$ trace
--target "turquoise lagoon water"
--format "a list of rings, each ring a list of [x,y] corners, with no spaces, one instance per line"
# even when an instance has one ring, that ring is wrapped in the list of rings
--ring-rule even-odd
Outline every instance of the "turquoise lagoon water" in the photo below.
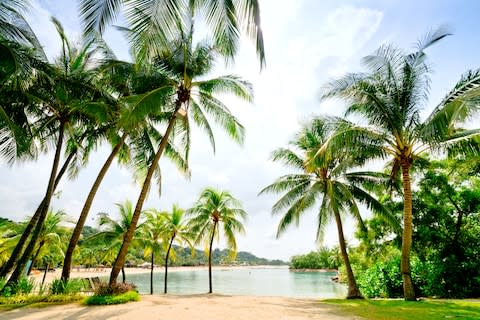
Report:
[[[237,269],[213,269],[213,291],[217,293],[231,295],[275,296],[298,297],[327,298],[340,298],[346,296],[346,286],[331,281],[331,277],[336,274],[332,272],[290,272],[287,267],[273,268],[250,267]],[[192,271],[174,271],[168,273],[168,293],[184,295],[204,293],[208,292],[208,270],[194,270]],[[128,268],[126,274],[127,281],[136,284],[140,293],[150,293],[150,273],[128,275]],[[154,294],[163,294],[164,272],[154,272]]]

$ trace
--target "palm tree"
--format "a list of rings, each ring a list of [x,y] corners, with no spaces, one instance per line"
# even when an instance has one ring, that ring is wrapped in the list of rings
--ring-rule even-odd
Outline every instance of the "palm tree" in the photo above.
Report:
[[[168,246],[166,250],[165,259],[164,292],[166,295],[167,291],[168,265],[170,253],[176,253],[172,245],[175,242],[182,246],[183,246],[186,242],[194,254],[194,250],[193,246],[191,242],[193,234],[189,231],[189,222],[184,220],[184,215],[185,211],[177,206],[178,205],[173,205],[171,212],[165,214],[164,218],[163,233],[165,240],[164,244]]]
[[[236,233],[244,234],[245,230],[241,220],[246,220],[247,213],[241,207],[241,203],[236,199],[228,191],[218,191],[212,188],[206,188],[201,193],[199,198],[191,209],[188,210],[188,214],[191,218],[189,224],[191,227],[191,233],[196,235],[196,243],[204,242],[208,248],[209,278],[209,293],[213,293],[212,286],[212,252],[214,238],[219,236],[221,229],[226,241],[227,248],[231,250],[232,255],[236,255],[237,247],[235,236]]]
[[[133,215],[133,210],[132,203],[128,200],[123,203],[115,203],[119,210],[120,219],[113,219],[106,213],[99,213],[99,226],[103,228],[102,231],[86,239],[86,242],[101,240],[104,243],[103,256],[110,256],[119,250],[120,247],[124,240],[125,235],[131,224]],[[122,265],[121,269],[122,273],[122,283],[126,281],[124,266]],[[139,225],[136,230],[136,236],[138,236],[141,225]]]
[[[273,183],[262,190],[259,194],[268,193],[285,193],[272,207],[272,214],[278,214],[284,212],[278,226],[277,237],[281,235],[291,223],[297,223],[305,212],[314,207],[317,201],[322,201],[318,212],[317,241],[321,241],[326,224],[332,216],[335,220],[338,234],[341,255],[346,269],[348,282],[347,299],[362,298],[351,267],[344,235],[341,216],[342,213],[350,213],[364,229],[362,219],[357,204],[357,200],[365,203],[370,207],[386,213],[381,204],[372,197],[364,190],[349,181],[353,178],[359,178],[357,174],[346,171],[364,164],[365,158],[355,153],[330,144],[331,139],[343,121],[336,118],[324,118],[320,117],[305,125],[290,144],[293,148],[279,149],[273,152],[273,160],[279,162],[297,171],[297,173],[285,175],[281,177]],[[365,174],[361,172],[360,177]]]
[[[145,212],[146,219],[141,229],[141,233],[140,238],[141,246],[145,248],[144,253],[145,257],[146,256],[150,255],[151,264],[150,277],[150,294],[153,294],[153,282],[154,264],[155,254],[160,254],[162,236],[164,231],[164,228],[166,212],[160,212],[154,209],[150,209]]]
[[[143,52],[142,59],[147,59],[157,55],[159,50],[172,40],[176,39],[178,28],[184,26],[183,17],[188,16],[196,16],[200,14],[205,19],[207,27],[213,36],[214,44],[227,59],[232,60],[237,52],[240,36],[243,30],[256,44],[256,50],[262,67],[265,63],[265,55],[262,31],[260,25],[260,8],[258,0],[236,0],[232,1],[220,0],[198,1],[160,0],[80,0],[80,14],[83,21],[85,34],[103,33],[106,27],[114,21],[123,7],[128,27],[131,31],[130,39],[133,47],[137,53]]]
[[[45,255],[48,254],[52,254],[56,252],[63,256],[63,249],[62,234],[64,230],[61,229],[60,224],[64,222],[69,222],[69,219],[66,219],[66,212],[59,210],[61,211],[49,211],[46,217],[44,225],[38,239],[38,245],[35,253],[32,257],[30,266],[26,274],[29,275],[36,261],[41,258],[41,254]]]
[[[140,94],[150,90],[152,86],[162,86],[165,82],[165,77],[160,74],[153,72],[148,73],[139,65],[116,60],[114,54],[109,51],[109,58],[100,68],[102,72],[102,83],[114,89],[119,96],[120,107],[119,116],[113,120],[110,131],[112,150],[99,172],[90,189],[71,237],[65,256],[62,272],[62,280],[67,281],[70,275],[73,253],[78,242],[95,197],[101,184],[115,157],[119,157],[121,162],[129,162],[129,155],[133,154],[132,166],[140,172],[148,167],[149,159],[155,155],[153,143],[161,140],[162,136],[158,131],[157,126],[169,118],[157,111],[162,104],[163,98],[157,95],[157,100],[153,107],[145,108],[141,105],[128,103],[129,95]],[[181,153],[168,143],[165,148],[166,156],[184,173],[188,174],[188,166]],[[158,166],[155,173],[160,176]]]
[[[55,64],[50,67],[49,74],[50,81],[41,81],[32,86],[29,95],[33,97],[32,102],[26,106],[26,110],[36,119],[35,128],[40,140],[44,143],[51,138],[56,142],[55,154],[46,193],[39,212],[32,217],[31,222],[25,231],[26,236],[34,228],[32,237],[9,280],[9,284],[17,281],[22,272],[26,262],[32,254],[43,225],[54,190],[60,159],[60,155],[64,144],[65,134],[76,132],[78,128],[95,119],[94,114],[101,113],[102,102],[110,99],[94,85],[92,73],[90,69],[92,52],[90,50],[91,42],[78,49],[72,47],[69,42],[60,23],[55,18],[51,18],[62,41],[62,54]],[[23,247],[23,242],[18,244]]]
[[[215,95],[219,93],[230,93],[247,101],[252,101],[252,90],[250,84],[236,76],[225,76],[208,80],[197,80],[206,75],[212,69],[215,56],[215,48],[203,42],[193,46],[193,22],[190,18],[187,33],[180,29],[179,40],[173,42],[157,57],[152,66],[158,68],[168,79],[168,84],[142,95],[129,97],[129,103],[137,105],[142,105],[146,108],[158,107],[156,100],[158,96],[170,98],[170,102],[165,104],[162,111],[169,116],[169,121],[158,147],[157,151],[148,168],[136,206],[131,228],[127,233],[123,244],[111,273],[110,284],[114,283],[122,266],[125,261],[125,257],[150,186],[151,180],[170,137],[180,137],[187,156],[190,143],[190,129],[189,118],[192,117],[193,121],[207,133],[214,146],[214,137],[211,127],[205,114],[209,114],[233,139],[239,142],[243,141],[244,129],[228,109]]]
[[[449,34],[440,29],[428,34],[423,41],[419,42],[415,51],[408,53],[391,45],[383,45],[371,55],[362,59],[369,72],[348,74],[341,78],[327,84],[324,89],[323,98],[338,97],[345,99],[349,104],[345,115],[356,114],[362,117],[368,122],[369,126],[359,130],[357,125],[354,131],[358,132],[355,138],[370,139],[383,149],[383,157],[388,156],[392,159],[390,163],[392,179],[401,172],[404,202],[401,268],[405,300],[416,300],[410,272],[410,254],[412,242],[412,195],[410,170],[413,163],[421,158],[425,151],[446,151],[450,154],[463,154],[471,152],[478,152],[478,145],[471,143],[473,138],[479,135],[479,129],[463,130],[457,126],[462,123],[478,110],[480,76],[478,72],[469,73],[459,81],[455,87],[422,123],[419,113],[427,101],[430,84],[430,68],[426,62],[426,49]]]

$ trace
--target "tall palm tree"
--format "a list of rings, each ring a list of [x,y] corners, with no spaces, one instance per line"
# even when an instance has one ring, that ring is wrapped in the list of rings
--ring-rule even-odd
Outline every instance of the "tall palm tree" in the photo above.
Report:
[[[262,31],[260,25],[260,6],[258,0],[217,0],[199,1],[191,0],[187,1],[171,0],[80,0],[80,14],[83,21],[85,34],[103,33],[106,27],[115,20],[122,8],[127,22],[127,27],[132,31],[130,36],[133,47],[137,53],[142,52],[147,53],[141,56],[147,59],[152,56],[156,56],[159,50],[175,38],[179,27],[184,27],[185,24],[183,20],[185,16],[199,16],[203,17],[209,30],[213,37],[214,44],[227,59],[232,60],[238,50],[238,43],[243,30],[256,44],[256,49],[262,67],[265,63],[265,55]]]
[[[193,21],[189,19],[188,32],[180,30],[179,39],[171,43],[153,62],[153,66],[159,69],[168,79],[168,84],[142,95],[129,97],[129,102],[138,105],[143,105],[146,109],[150,106],[157,107],[156,96],[170,97],[170,102],[165,104],[162,111],[169,116],[169,121],[158,147],[157,151],[148,168],[136,206],[131,228],[127,233],[123,244],[111,273],[110,284],[114,283],[124,262],[133,233],[147,195],[153,175],[168,142],[170,138],[178,137],[182,139],[182,145],[188,154],[190,138],[190,130],[189,117],[208,134],[212,144],[214,145],[214,136],[206,115],[210,115],[233,139],[239,142],[243,141],[244,129],[228,109],[215,95],[221,93],[229,93],[250,102],[253,97],[251,85],[236,76],[227,76],[206,80],[199,80],[199,78],[205,77],[212,68],[215,58],[215,48],[204,42],[193,45]]]
[[[184,216],[185,210],[181,209],[177,205],[173,205],[172,211],[165,214],[164,219],[163,231],[164,243],[166,247],[165,262],[164,289],[164,293],[167,294],[168,265],[169,259],[171,253],[176,253],[172,245],[175,242],[183,247],[184,243],[188,245],[192,251],[192,255],[194,253],[194,249],[192,243],[193,234],[189,231],[189,222],[184,220]]]
[[[297,171],[296,173],[285,175],[281,177],[273,183],[262,190],[259,194],[268,193],[284,194],[272,207],[272,214],[283,213],[277,232],[277,238],[293,223],[297,223],[305,212],[313,208],[318,201],[322,201],[318,212],[317,241],[321,241],[326,224],[332,216],[335,220],[338,234],[341,255],[347,272],[348,286],[347,299],[362,298],[355,279],[350,263],[344,236],[341,214],[350,213],[364,229],[362,219],[356,201],[360,201],[386,214],[386,209],[363,189],[348,180],[361,178],[364,174],[349,173],[346,171],[364,164],[365,158],[356,153],[329,144],[331,139],[343,122],[342,120],[335,118],[316,118],[301,129],[294,140],[290,144],[292,148],[278,149],[273,152],[273,160],[281,163]]]
[[[424,121],[421,121],[420,112],[427,102],[430,83],[431,70],[426,61],[427,56],[424,50],[449,35],[440,29],[428,34],[412,53],[408,53],[391,45],[383,45],[372,54],[362,59],[369,72],[348,74],[341,78],[326,84],[322,98],[337,97],[345,99],[349,104],[345,115],[356,114],[365,119],[369,125],[362,130],[354,129],[359,133],[350,137],[373,140],[383,149],[383,157],[388,156],[392,159],[390,163],[392,179],[400,173],[403,186],[404,205],[401,268],[405,300],[416,300],[410,272],[410,254],[412,242],[412,195],[410,170],[413,163],[421,158],[425,151],[446,151],[451,154],[463,154],[471,152],[478,152],[478,144],[471,143],[473,138],[479,135],[479,129],[463,130],[459,126],[479,108],[479,93],[480,76],[478,72],[470,73],[460,80],[455,87]]]
[[[162,246],[162,237],[164,230],[166,212],[160,212],[154,209],[150,209],[145,211],[145,222],[140,230],[141,230],[140,241],[140,245],[145,248],[144,251],[144,255],[146,256],[150,255],[151,266],[150,273],[150,294],[153,294],[154,289],[153,286],[154,262],[155,258],[155,254],[160,254]]]
[[[113,254],[118,251],[124,240],[125,235],[132,221],[133,211],[132,203],[128,200],[123,203],[117,203],[116,205],[119,210],[119,219],[112,219],[107,213],[99,213],[99,225],[104,230],[86,239],[86,242],[101,240],[104,244],[103,255],[106,256]],[[121,269],[122,273],[122,282],[126,281],[124,266],[122,265]],[[138,225],[136,231],[136,236],[139,236],[139,230],[142,225]]]
[[[92,51],[90,50],[91,42],[78,49],[71,46],[60,23],[56,19],[52,18],[54,24],[62,41],[62,53],[56,63],[52,65],[48,74],[50,81],[43,81],[35,84],[29,93],[33,101],[26,107],[33,118],[38,119],[35,124],[35,130],[42,142],[52,139],[55,143],[55,154],[49,181],[41,210],[31,218],[31,228],[35,227],[32,237],[9,280],[9,284],[17,281],[21,274],[26,262],[32,254],[43,225],[53,193],[59,165],[61,152],[64,145],[65,135],[77,131],[78,126],[83,126],[90,121],[95,121],[95,114],[101,113],[102,100],[106,101],[110,100],[109,96],[97,88],[94,84],[92,72],[89,68],[91,64]],[[27,228],[25,232],[32,230]]]
[[[226,241],[227,248],[231,250],[232,254],[236,255],[237,247],[235,236],[236,233],[244,234],[245,232],[242,220],[246,220],[247,214],[241,207],[241,203],[236,199],[228,191],[219,191],[212,188],[206,188],[201,193],[199,198],[191,209],[188,210],[188,214],[191,218],[189,223],[192,234],[196,235],[196,243],[204,242],[208,248],[209,278],[209,293],[213,293],[212,286],[212,256],[213,242],[216,236],[218,237],[222,231]]]
[[[169,118],[163,114],[158,112],[164,100],[161,96],[157,95],[157,100],[154,105],[144,109],[142,104],[132,104],[128,103],[129,96],[141,94],[165,83],[165,77],[157,72],[148,72],[139,65],[116,60],[112,52],[108,52],[110,57],[100,68],[102,72],[102,78],[101,82],[112,88],[120,96],[119,100],[120,106],[119,116],[112,123],[110,134],[113,148],[99,172],[90,189],[71,237],[65,256],[62,272],[62,280],[67,281],[70,276],[73,253],[78,242],[95,197],[101,184],[115,157],[119,157],[120,162],[131,162],[133,167],[141,171],[148,167],[149,160],[155,153],[153,144],[161,140],[162,136],[158,131],[157,126]],[[188,174],[188,165],[180,151],[168,143],[165,148],[166,156],[184,173]],[[155,173],[160,177],[158,166]],[[128,158],[132,153],[133,159]]]

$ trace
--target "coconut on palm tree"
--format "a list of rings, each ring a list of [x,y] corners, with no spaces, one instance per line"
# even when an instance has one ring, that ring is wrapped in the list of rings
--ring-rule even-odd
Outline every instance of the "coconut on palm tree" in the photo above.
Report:
[[[366,158],[357,153],[330,143],[344,121],[336,118],[325,118],[319,117],[304,126],[290,144],[292,148],[282,148],[274,151],[272,157],[274,161],[279,162],[297,172],[282,176],[273,183],[262,190],[260,194],[271,193],[282,194],[281,198],[272,207],[272,214],[282,214],[277,231],[277,238],[292,224],[297,224],[304,213],[313,208],[320,201],[317,218],[317,241],[321,241],[325,227],[330,219],[334,218],[336,223],[341,254],[346,270],[348,282],[347,298],[362,298],[351,267],[343,230],[343,224],[341,216],[348,213],[363,227],[363,223],[357,203],[362,202],[388,216],[387,210],[367,192],[351,181],[360,179],[365,173],[356,174],[348,171],[364,164]]]
[[[237,245],[235,235],[245,233],[243,223],[248,215],[241,207],[240,201],[233,197],[231,193],[226,191],[219,191],[212,188],[206,188],[201,193],[199,198],[195,203],[193,207],[188,210],[188,215],[190,218],[189,224],[191,228],[191,233],[196,236],[195,244],[204,243],[208,249],[209,279],[209,293],[213,293],[212,280],[212,257],[213,243],[215,238],[222,234],[225,239],[227,247],[231,252],[234,257],[236,255]]]
[[[413,163],[421,159],[425,151],[446,152],[450,155],[472,153],[478,154],[478,143],[473,143],[480,133],[480,129],[466,130],[458,127],[479,110],[480,82],[479,72],[471,72],[461,79],[454,88],[426,119],[421,120],[421,111],[426,105],[429,91],[431,69],[427,62],[426,49],[446,37],[448,33],[440,29],[428,34],[413,52],[406,52],[392,45],[384,45],[362,60],[369,72],[348,74],[325,85],[322,98],[339,97],[348,102],[346,115],[355,114],[365,119],[369,126],[359,130],[357,125],[352,131],[358,134],[348,135],[353,139],[370,140],[383,150],[382,158],[390,157],[391,177],[395,178],[401,173],[404,203],[401,267],[405,300],[415,300],[416,298],[410,272],[410,254],[412,243],[412,201],[411,168]],[[349,144],[351,140],[343,142]]]

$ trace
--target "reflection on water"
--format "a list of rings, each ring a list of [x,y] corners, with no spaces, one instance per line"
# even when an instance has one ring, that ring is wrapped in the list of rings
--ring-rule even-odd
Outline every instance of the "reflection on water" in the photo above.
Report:
[[[291,272],[286,268],[258,268],[252,267],[239,269],[221,270],[213,270],[213,289],[215,293],[238,295],[304,297],[325,298],[339,298],[346,296],[346,286],[333,282],[329,279],[336,273],[328,272]],[[168,292],[174,294],[195,294],[208,292],[208,270],[196,270],[192,271],[186,271],[168,272]],[[129,275],[127,270],[127,281],[135,283],[141,293],[149,293],[150,287],[150,273]],[[158,294],[163,292],[163,286],[164,272],[154,272],[154,292]]]

